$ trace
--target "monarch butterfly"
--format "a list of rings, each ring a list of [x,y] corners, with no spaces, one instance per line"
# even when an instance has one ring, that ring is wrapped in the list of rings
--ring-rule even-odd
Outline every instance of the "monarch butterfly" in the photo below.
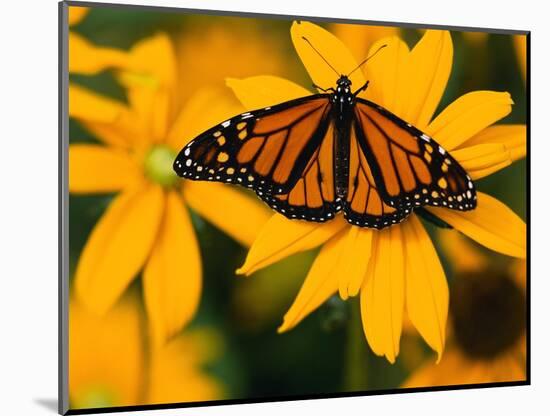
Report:
[[[350,75],[340,75],[310,43],[312,47],[339,76],[334,89],[314,86],[322,92],[261,109],[240,114],[204,132],[185,146],[174,161],[174,169],[179,176],[189,179],[233,183],[250,188],[271,207],[288,218],[322,222],[332,219],[341,210],[349,223],[357,226],[381,229],[404,220],[416,208],[428,205],[466,211],[476,208],[476,192],[472,180],[458,162],[432,138],[384,108],[357,95],[368,88],[369,80],[355,92],[351,91]],[[366,62],[370,57],[356,67],[354,71]]]

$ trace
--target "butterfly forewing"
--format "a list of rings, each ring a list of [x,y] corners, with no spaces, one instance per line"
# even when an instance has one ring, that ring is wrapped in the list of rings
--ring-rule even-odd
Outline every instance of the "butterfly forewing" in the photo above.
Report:
[[[381,107],[367,100],[357,99],[354,111],[354,124],[356,128],[358,143],[365,155],[382,198],[388,204],[400,210],[407,208],[426,205],[441,206],[464,211],[474,209],[476,205],[476,193],[472,180],[456,160],[433,139]]]
[[[267,195],[289,193],[300,179],[313,155],[319,148],[328,128],[330,107],[327,94],[319,94],[291,101],[267,108],[241,114],[203,133],[182,149],[174,163],[174,169],[179,176],[194,180],[205,180],[234,183],[251,188],[265,201]]]

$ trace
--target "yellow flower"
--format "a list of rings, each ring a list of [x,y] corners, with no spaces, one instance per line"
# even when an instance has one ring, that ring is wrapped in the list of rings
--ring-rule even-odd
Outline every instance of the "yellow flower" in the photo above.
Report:
[[[517,55],[518,63],[524,80],[526,79],[527,71],[527,35],[515,35],[513,38],[515,50]]]
[[[107,47],[100,47],[95,45],[74,31],[69,31],[69,72],[74,73],[79,73],[91,75],[99,72],[104,69],[111,67],[126,67],[128,64],[126,52],[118,49]],[[68,17],[68,23],[70,27],[76,26],[86,17],[90,10],[89,8],[77,6],[69,6]]]
[[[357,62],[362,61],[368,54],[370,48],[374,42],[382,38],[399,35],[400,29],[394,26],[375,26],[360,24],[344,24],[339,23],[335,24],[332,24],[330,28],[332,33],[345,44],[350,51]]]
[[[245,77],[260,73],[268,73],[283,76],[289,76],[290,66],[283,57],[284,49],[282,44],[275,34],[262,28],[260,19],[244,19],[240,17],[215,17],[209,16],[205,19],[195,16],[188,20],[188,24],[182,33],[174,36],[178,64],[185,76],[181,78],[178,86],[181,95],[187,96],[203,86],[223,84],[225,77]]]
[[[114,192],[118,193],[92,231],[77,264],[74,283],[78,299],[96,313],[103,314],[113,305],[142,269],[144,298],[155,345],[159,345],[177,333],[194,315],[200,298],[201,286],[201,259],[191,220],[186,205],[244,245],[251,245],[259,227],[269,218],[269,212],[263,205],[240,192],[227,186],[180,181],[172,170],[172,164],[177,152],[190,139],[213,124],[221,121],[242,109],[215,89],[203,89],[179,107],[177,96],[172,95],[177,76],[172,45],[167,36],[161,34],[140,42],[129,53],[133,68],[143,68],[157,77],[121,72],[119,78],[127,87],[129,105],[99,95],[73,83],[69,90],[69,113],[97,137],[103,144],[71,144],[69,151],[69,190],[74,194]]]
[[[466,40],[468,42],[473,46],[478,46],[476,47],[484,46],[487,42],[489,36],[489,32],[475,31],[470,31],[468,32],[462,32],[463,36]]]
[[[144,332],[145,320],[138,296],[133,292],[122,298],[106,315],[99,317],[88,310],[74,298],[70,301],[69,338],[69,393],[71,408],[92,408],[212,400],[222,398],[223,390],[219,382],[211,376],[205,373],[202,366],[216,359],[220,352],[220,340],[211,332],[204,330],[187,331],[173,339],[164,346],[149,353]]]
[[[525,333],[526,311],[525,294],[526,272],[526,262],[516,260],[511,267],[503,267],[501,262],[490,261],[481,251],[458,234],[447,231],[441,232],[445,252],[453,262],[455,277],[451,286],[451,318],[450,345],[440,364],[428,363],[418,368],[404,383],[404,387],[417,387],[498,382],[521,381],[526,380],[526,340]]]
[[[340,217],[323,224],[292,220],[276,214],[268,221],[253,244],[239,273],[248,275],[296,252],[322,247],[279,331],[283,332],[292,328],[337,291],[343,299],[359,294],[364,332],[371,349],[378,355],[384,355],[392,363],[398,354],[404,310],[415,327],[440,358],[444,348],[448,305],[448,286],[435,249],[420,220],[413,214],[403,223],[381,231],[351,226]],[[356,89],[368,79],[372,82],[363,96],[383,106],[433,137],[460,162],[473,179],[480,179],[505,167],[526,154],[526,134],[524,125],[490,126],[510,112],[512,101],[508,93],[487,91],[471,92],[457,99],[433,119],[434,113],[444,91],[452,66],[453,45],[448,31],[429,30],[411,51],[399,37],[387,38],[374,43],[371,52],[383,44],[388,44],[365,68],[366,73],[355,71],[350,77]],[[478,208],[469,212],[460,212],[429,206],[429,211],[469,237],[494,250],[512,256],[524,258],[526,254],[526,224],[506,206],[491,196],[478,192]],[[335,85],[335,74],[302,39],[304,35],[339,72],[346,74],[356,67],[357,62],[344,44],[329,32],[311,23],[303,22],[292,24],[291,33],[296,50],[314,83],[324,88]],[[259,108],[312,93],[289,80],[268,76],[258,76],[242,80],[229,79],[228,84],[247,109]]]

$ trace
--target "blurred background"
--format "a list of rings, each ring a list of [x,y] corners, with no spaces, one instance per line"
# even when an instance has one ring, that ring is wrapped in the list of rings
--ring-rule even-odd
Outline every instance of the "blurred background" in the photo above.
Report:
[[[161,360],[150,360],[142,291],[142,277],[140,273],[107,317],[98,318],[72,303],[70,313],[71,337],[70,366],[71,406],[84,408],[161,402],[227,399],[246,399],[399,388],[404,385],[422,385],[423,381],[413,379],[435,361],[435,355],[414,331],[404,330],[399,357],[394,365],[372,354],[366,342],[354,342],[362,330],[348,325],[352,314],[358,313],[357,300],[344,302],[335,296],[289,333],[277,334],[277,328],[296,294],[317,251],[294,255],[247,278],[235,276],[235,270],[243,264],[247,249],[190,208],[190,214],[202,257],[202,292],[196,317],[181,331],[186,344],[166,352]],[[267,74],[280,76],[305,86],[312,84],[293,47],[289,33],[291,20],[206,16],[138,9],[97,7],[89,10],[71,27],[72,31],[97,46],[128,50],[139,41],[161,32],[168,34],[173,42],[181,71],[177,85],[183,103],[204,85],[225,88],[224,79]],[[471,243],[461,241],[427,224],[448,276],[451,292],[450,332],[445,354],[456,351],[463,361],[456,371],[466,371],[464,362],[477,366],[477,381],[501,381],[490,368],[495,365],[506,373],[498,360],[522,342],[525,327],[518,323],[517,338],[510,340],[503,334],[510,327],[496,328],[489,314],[525,317],[525,266]],[[499,123],[526,124],[525,58],[524,39],[508,35],[452,32],[454,61],[451,77],[438,111],[466,92],[477,90],[509,91],[515,103],[512,113]],[[85,244],[95,226],[113,199],[113,194],[70,195],[69,227],[71,280]],[[522,160],[476,184],[480,190],[498,198],[525,219],[526,211],[526,161]],[[351,38],[352,50],[358,60],[364,57],[372,40],[391,34],[399,34],[411,47],[423,36],[420,30],[320,23],[346,42]],[[94,74],[70,73],[71,84],[81,86],[123,103],[128,103],[125,87],[108,67]],[[98,143],[97,137],[76,119],[70,118],[70,143]],[[470,334],[463,322],[476,322],[483,318],[488,320],[484,333]],[[465,318],[462,297],[481,292],[485,294],[473,300]],[[167,398],[155,391],[170,389],[160,381],[164,376],[177,391]],[[455,256],[458,249],[473,261],[464,267]],[[454,384],[465,381],[436,378],[434,384]],[[357,41],[358,32],[365,34],[365,45]],[[482,275],[474,285],[471,276],[476,274]],[[193,363],[179,365],[182,357]]]

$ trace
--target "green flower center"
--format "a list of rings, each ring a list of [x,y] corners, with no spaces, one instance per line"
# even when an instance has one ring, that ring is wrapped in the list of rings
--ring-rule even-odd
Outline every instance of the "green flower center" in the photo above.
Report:
[[[73,408],[100,408],[111,407],[117,405],[116,395],[111,391],[107,388],[103,386],[95,385],[88,388],[75,398],[72,404]]]
[[[173,169],[173,163],[177,155],[171,148],[163,145],[153,146],[146,156],[144,162],[144,168],[146,176],[152,181],[159,184],[164,187],[168,187],[173,186],[177,183],[178,177]]]
[[[512,347],[521,336],[526,326],[526,302],[524,293],[508,274],[493,270],[477,271],[457,276],[451,287],[450,310],[456,341],[464,353],[475,359],[491,359]]]

